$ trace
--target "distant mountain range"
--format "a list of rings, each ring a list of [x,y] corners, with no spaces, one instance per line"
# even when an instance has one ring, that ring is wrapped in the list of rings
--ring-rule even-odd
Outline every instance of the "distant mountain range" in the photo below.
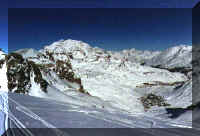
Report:
[[[170,119],[170,117],[165,109],[175,109],[180,108],[185,109],[192,105],[192,46],[182,45],[170,48],[164,51],[141,51],[133,49],[118,51],[107,51],[97,47],[93,47],[86,43],[79,41],[69,39],[67,40],[60,40],[49,45],[40,50],[28,49],[21,49],[11,53],[7,54],[0,51],[0,73],[1,77],[0,81],[1,91],[24,94],[50,100],[89,107],[94,107],[98,109],[103,109],[109,112],[118,111],[116,112],[127,114],[137,114],[137,116],[148,116],[153,118],[159,116],[159,119],[166,120],[166,122],[175,122],[182,125],[190,126],[192,121],[189,111],[186,116],[181,116],[177,119]],[[178,122],[181,118],[183,122]]]

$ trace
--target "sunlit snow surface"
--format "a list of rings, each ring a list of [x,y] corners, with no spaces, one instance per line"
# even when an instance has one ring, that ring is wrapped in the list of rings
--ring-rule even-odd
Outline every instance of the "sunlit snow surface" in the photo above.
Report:
[[[9,97],[7,98],[6,68],[5,63],[0,71],[0,84],[2,87],[0,90],[1,94],[0,101],[2,106],[0,115],[2,120],[5,120],[2,127],[1,132],[7,128],[6,125],[11,128],[95,128],[174,128],[178,127],[183,128],[192,128],[192,112],[188,111],[174,118],[170,118],[171,116],[164,107],[153,107],[146,112],[139,98],[147,94],[152,93],[163,96],[170,105],[171,108],[185,108],[192,104],[192,80],[185,74],[177,72],[169,72],[168,70],[149,67],[152,65],[160,65],[165,68],[177,66],[182,67],[182,66],[191,67],[190,63],[191,59],[191,46],[186,46],[174,47],[162,52],[138,51],[134,49],[117,52],[106,51],[99,48],[94,48],[84,42],[72,40],[61,40],[50,45],[39,51],[31,49],[24,49],[18,51],[23,57],[31,60],[38,64],[44,64],[53,63],[49,60],[42,57],[36,58],[43,55],[46,51],[53,52],[54,59],[58,60],[67,61],[68,59],[65,54],[71,52],[74,58],[70,60],[73,70],[77,76],[81,77],[82,84],[84,88],[90,95],[77,92],[77,85],[60,79],[56,74],[52,72],[48,75],[43,74],[43,78],[47,81],[52,83],[47,88],[47,93],[42,92],[39,84],[34,82],[34,74],[31,75],[31,87],[28,95],[17,94],[9,93]],[[178,82],[185,82],[180,87],[167,85],[160,85],[157,83],[171,84]],[[154,87],[144,86],[145,83],[156,84]],[[58,129],[52,129],[59,135],[63,133]],[[154,132],[144,132],[148,135],[154,135]],[[160,131],[159,136],[163,134],[171,134]],[[9,113],[6,107],[8,107],[7,100],[9,103]],[[9,117],[9,122],[6,122],[6,117]],[[106,56],[111,55],[110,61]],[[141,65],[142,62],[146,62],[145,66]],[[188,132],[180,135],[182,136],[188,134]],[[156,60],[162,59],[162,62]]]
[[[1,91],[0,96],[1,108],[0,116],[1,120],[5,120],[6,121],[1,125],[1,134],[7,124],[8,123],[10,128],[71,128],[123,128],[127,127],[134,128],[168,128],[183,127],[190,128],[192,124],[186,124],[181,122],[180,119],[184,117],[181,116],[175,120],[164,117],[167,116],[165,110],[161,110],[159,114],[157,112],[157,117],[154,117],[148,114],[135,114],[119,111],[111,111],[106,109],[93,106],[90,107],[78,104],[68,103],[53,101],[49,99],[45,99],[28,96],[17,94],[9,93],[7,98],[7,92],[2,93]],[[54,129],[58,134],[63,133],[58,129]],[[4,119],[6,119],[7,114],[9,118],[8,122]],[[188,115],[191,116],[191,113],[186,113],[188,119]],[[74,96],[70,99],[76,99]],[[8,108],[8,100],[9,102],[9,111]]]
[[[2,135],[4,131],[8,129],[8,108],[9,110],[8,106],[9,108],[8,103],[8,93],[6,92],[0,91],[0,135]]]

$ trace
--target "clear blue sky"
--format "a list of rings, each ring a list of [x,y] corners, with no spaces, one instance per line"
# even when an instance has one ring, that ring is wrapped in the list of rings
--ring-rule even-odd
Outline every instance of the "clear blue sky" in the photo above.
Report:
[[[192,8],[196,3],[200,1],[200,0],[114,0],[116,1],[110,0],[103,0],[99,1],[95,0],[84,0],[47,0],[33,0],[35,1],[27,0],[10,0],[9,2],[5,1],[2,1],[0,7],[0,47],[7,51],[8,43],[8,24],[7,15],[8,17],[7,8],[9,4],[9,8],[40,8],[92,8],[98,7],[107,8],[117,8],[115,7],[122,8],[174,8]],[[65,35],[68,31],[64,29],[66,31],[60,31],[60,33],[66,33],[61,35],[61,34],[54,36],[53,35],[47,38],[43,38],[42,40],[39,38],[32,38],[31,44],[47,44],[56,40],[63,38],[69,38],[67,37],[74,39],[84,40],[87,42],[88,40],[83,38],[83,39],[73,35],[69,36],[69,34]],[[108,45],[108,43],[104,41],[98,41],[98,37],[96,41],[90,41],[93,43],[98,45],[99,42],[102,46]],[[32,47],[28,43],[26,47]],[[28,40],[23,40],[25,45],[26,41]],[[31,33],[29,37],[33,36]],[[37,42],[35,41],[35,42],[32,40],[38,40]],[[39,47],[35,45],[37,49]],[[32,29],[36,28],[34,26]],[[52,30],[51,32],[56,32]],[[40,20],[38,20],[39,24]],[[100,43],[104,43],[103,45]],[[153,47],[157,48],[156,46]],[[6,4],[9,3],[8,5]],[[23,28],[22,31],[24,30]],[[45,29],[40,29],[43,30]]]
[[[95,46],[110,50],[119,50],[127,48],[134,48],[144,50],[160,50],[168,48],[168,47],[180,44],[192,44],[192,9],[14,9],[9,11],[9,49],[12,51],[21,48],[34,48],[38,49],[57,40],[70,38],[76,40],[81,40]]]
[[[0,6],[0,48],[1,48],[7,52],[8,48],[8,12],[6,8],[1,8]]]

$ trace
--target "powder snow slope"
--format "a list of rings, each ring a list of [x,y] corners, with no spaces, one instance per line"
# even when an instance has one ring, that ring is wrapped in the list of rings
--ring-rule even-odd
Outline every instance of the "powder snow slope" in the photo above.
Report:
[[[189,111],[183,116],[179,117],[183,119],[181,122],[170,118],[167,112],[166,108],[186,108],[192,104],[192,85],[191,74],[179,72],[171,72],[167,69],[164,69],[151,67],[152,64],[161,65],[165,68],[184,67],[188,67],[191,58],[190,51],[191,46],[180,46],[174,47],[162,52],[138,51],[133,49],[120,52],[107,51],[97,47],[93,47],[86,43],[79,41],[69,39],[67,40],[61,40],[46,46],[42,49],[38,51],[31,49],[22,49],[14,52],[18,54],[11,54],[4,67],[0,69],[1,75],[5,75],[5,82],[6,80],[6,64],[10,66],[7,70],[11,73],[8,77],[18,82],[9,85],[9,88],[19,82],[20,77],[26,77],[24,81],[27,81],[27,84],[32,86],[23,86],[27,92],[26,94],[33,96],[40,97],[40,99],[34,99],[33,97],[29,97],[11,94],[15,102],[16,101],[20,100],[29,101],[25,107],[32,109],[30,103],[37,100],[36,104],[38,107],[38,116],[42,117],[39,103],[45,102],[43,103],[61,103],[67,107],[56,106],[60,112],[64,109],[68,109],[67,105],[72,106],[76,105],[76,112],[80,112],[86,114],[92,114],[95,118],[99,118],[107,120],[109,119],[109,122],[121,122],[120,125],[127,127],[159,127],[169,127],[169,124],[173,122],[174,126],[185,127],[191,127],[192,120],[191,115],[193,114]],[[141,98],[152,93],[161,96],[170,104],[166,107],[158,106],[152,106],[149,110],[145,109],[144,104],[141,100]],[[27,70],[26,74],[17,74],[18,78],[12,75],[24,69]],[[164,63],[160,64],[158,60],[154,62],[152,61],[160,58]],[[23,62],[19,65],[15,63],[10,63],[11,59],[14,62]],[[2,79],[1,84],[4,82],[5,90],[7,88],[5,83]],[[19,84],[15,87],[22,87],[22,84]],[[152,120],[157,120],[157,126]],[[181,59],[187,56],[187,60],[183,60]],[[46,114],[51,114],[51,112],[47,110]],[[160,124],[160,120],[165,121]],[[144,62],[147,64],[142,64]]]
[[[169,68],[186,67],[191,68],[192,66],[191,62],[192,60],[192,46],[180,45],[181,46],[172,47],[162,52],[154,57],[150,60],[146,61],[147,64],[153,66],[159,66],[165,68]]]
[[[137,50],[133,48],[129,49],[128,49],[120,51],[111,51],[111,53],[116,57],[129,59],[127,60],[134,62],[142,63],[146,60],[148,60],[161,53],[161,51],[149,51],[147,50],[143,51]]]
[[[91,95],[99,98],[105,101],[111,102],[114,107],[117,107],[130,112],[141,112],[144,110],[142,104],[138,99],[144,95],[153,92],[148,90],[152,90],[156,88],[162,87],[162,84],[165,84],[165,87],[168,87],[168,92],[169,90],[173,91],[176,84],[187,81],[188,77],[181,73],[173,73],[166,70],[154,68],[147,66],[143,66],[137,61],[126,59],[126,57],[120,57],[115,53],[111,52],[98,48],[93,48],[85,42],[68,39],[69,40],[62,40],[55,42],[49,46],[45,46],[44,49],[40,50],[40,56],[44,56],[51,53],[50,59],[29,57],[27,58],[39,64],[52,62],[51,60],[55,61],[59,60],[64,61],[70,60],[71,65],[75,75],[81,78],[82,84],[85,90]],[[175,56],[182,56],[188,55],[188,51],[190,48],[190,46],[180,46],[171,48],[163,52],[158,52],[138,51],[134,50],[128,51],[124,50],[123,53],[134,52],[141,55],[143,59],[148,54],[152,54],[152,60],[158,56],[162,56],[161,59],[165,59],[164,56],[166,56],[166,61]],[[56,75],[46,76],[45,77],[43,73],[43,77],[50,82],[53,82],[53,86],[62,92],[64,90],[69,90],[69,87],[65,88],[67,83],[60,80]],[[187,106],[191,104],[190,98],[188,98],[188,101],[185,106]],[[175,57],[176,62],[181,57]],[[153,86],[149,88],[148,84],[153,84]],[[26,52],[33,52],[32,50],[28,51],[26,48]],[[25,52],[23,50],[17,52]],[[192,57],[188,56],[187,58],[189,59]],[[54,81],[51,80],[54,76]],[[186,96],[191,98],[191,95]]]
[[[2,51],[0,51],[0,60],[4,59],[5,57],[5,53]]]
[[[21,49],[14,52],[21,54],[24,58],[33,57],[38,57],[36,56],[40,53],[39,52],[33,49]]]
[[[181,82],[185,82],[189,79],[184,74],[180,73],[173,73],[166,70],[154,68],[147,66],[143,66],[137,61],[126,59],[126,57],[119,57],[115,51],[115,53],[98,48],[94,48],[86,43],[79,41],[68,39],[70,40],[62,40],[55,42],[52,44],[39,51],[42,54],[46,55],[47,53],[51,54],[52,58],[54,61],[58,60],[67,61],[69,58],[72,65],[72,68],[76,76],[80,77],[84,88],[88,93],[94,97],[97,97],[112,104],[112,106],[131,112],[141,112],[144,110],[139,98],[146,94],[150,93],[155,89],[164,86],[161,84],[165,84],[166,91],[173,91],[176,85]],[[64,83],[58,79],[57,82],[53,82],[55,88],[63,92],[63,90],[70,90],[63,86]],[[145,54],[152,54],[152,58],[156,56],[162,52],[140,52],[131,50],[131,52],[136,52],[144,59]],[[37,59],[29,58],[38,63],[42,63],[41,60],[45,63],[49,62],[49,60],[44,61],[44,59]],[[184,105],[187,106],[191,104],[190,100],[191,95],[187,95],[189,101]],[[170,53],[173,50],[177,51],[179,47],[175,47],[174,49],[170,49]],[[150,87],[146,84],[153,84],[153,87]],[[126,54],[127,51],[122,51]]]
[[[0,77],[1,75],[0,82],[0,91],[3,90],[4,91],[8,91],[7,86],[7,76],[6,75],[7,69],[5,61],[5,56],[6,54],[4,52],[0,51]]]
[[[10,128],[71,128],[92,128],[90,127],[97,128],[123,128],[127,127],[132,128],[162,128],[191,127],[179,121],[175,122],[174,120],[166,118],[158,118],[167,113],[157,114],[158,117],[149,116],[146,114],[141,115],[125,113],[118,111],[109,111],[111,110],[95,107],[88,107],[87,105],[83,105],[73,104],[65,102],[65,103],[57,101],[53,101],[49,99],[44,99],[22,95],[14,93],[8,93],[9,109],[4,108],[3,113],[6,114],[8,109],[9,111],[8,117],[10,122],[8,127]],[[54,133],[59,134],[63,131],[58,129],[54,129]],[[0,92],[0,98],[5,99],[6,95]],[[28,130],[31,132],[32,130]],[[4,101],[1,102],[4,103]]]

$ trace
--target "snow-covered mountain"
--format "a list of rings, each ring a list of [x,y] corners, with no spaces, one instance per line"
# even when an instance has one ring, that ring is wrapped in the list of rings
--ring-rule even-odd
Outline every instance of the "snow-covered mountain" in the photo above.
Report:
[[[0,50],[0,60],[4,59],[5,57],[5,53],[4,52]]]
[[[7,91],[21,93],[54,101],[64,102],[69,104],[96,108],[105,110],[107,112],[118,112],[127,116],[136,115],[140,118],[143,116],[147,116],[151,118],[169,121],[170,122],[177,121],[170,119],[166,109],[179,108],[186,108],[192,104],[191,56],[191,46],[179,46],[171,48],[165,51],[158,51],[154,52],[148,51],[140,51],[133,49],[116,52],[117,51],[109,51],[96,47],[95,48],[84,42],[68,39],[70,40],[61,40],[46,46],[42,49],[38,51],[31,49],[21,49],[5,56],[5,55],[0,54],[1,61],[0,74],[4,78],[0,81],[1,91]],[[190,127],[192,119],[190,115],[181,122],[175,122]],[[177,72],[170,69],[179,68]],[[186,70],[189,66],[190,70],[183,72],[186,67]],[[113,120],[119,120],[118,116]]]
[[[8,91],[7,86],[7,76],[6,75],[7,69],[5,61],[5,58],[6,54],[2,51],[0,51],[0,76],[1,74],[0,83],[0,90]]]
[[[172,47],[162,52],[161,52],[157,55],[152,58],[152,59],[145,61],[148,65],[153,66],[158,66],[162,68],[167,68],[171,69],[176,68],[192,68],[192,63],[191,65],[192,59],[192,46],[181,45],[179,46]]]
[[[127,60],[134,62],[143,63],[146,61],[144,60],[149,60],[158,55],[162,52],[160,51],[152,51],[144,50],[146,51],[137,50],[133,48],[131,49],[127,49],[120,51],[111,51],[111,52],[113,55],[114,56],[118,58],[124,58],[129,59]]]

